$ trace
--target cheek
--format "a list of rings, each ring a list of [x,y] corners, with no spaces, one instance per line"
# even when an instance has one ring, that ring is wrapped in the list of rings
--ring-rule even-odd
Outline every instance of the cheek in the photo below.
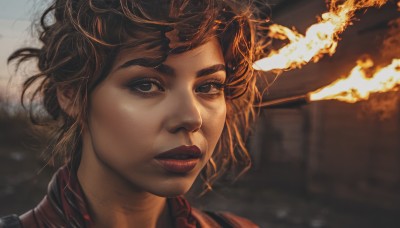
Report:
[[[99,153],[101,153],[105,156],[109,156],[119,160],[127,162],[126,158],[141,158],[146,159],[146,150],[150,150],[151,142],[147,142],[146,140],[154,139],[157,131],[157,118],[151,110],[141,107],[141,105],[136,103],[129,97],[124,96],[120,93],[114,93],[109,91],[106,93],[98,93],[97,96],[93,96],[90,112],[90,127],[92,136]],[[101,96],[101,94],[107,94],[107,96]]]
[[[217,143],[220,138],[225,124],[226,116],[226,105],[225,101],[223,101],[217,106],[213,109],[208,112],[205,118],[203,118],[203,126],[205,138],[207,139],[210,153],[211,152],[213,152]]]
[[[147,122],[147,118],[141,118],[145,115],[137,110],[132,110],[125,107],[120,107],[115,103],[111,111],[106,108],[102,110],[98,108],[92,112],[95,113],[91,115],[91,122],[96,134],[98,133],[107,134],[102,140],[116,141],[120,141],[128,143],[133,140],[139,137],[140,135],[145,134],[147,129],[142,126],[149,126]]]

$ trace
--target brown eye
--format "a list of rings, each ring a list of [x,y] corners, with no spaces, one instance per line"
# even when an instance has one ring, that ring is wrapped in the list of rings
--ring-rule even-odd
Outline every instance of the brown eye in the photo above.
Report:
[[[128,88],[134,92],[147,95],[152,94],[159,92],[164,91],[164,90],[161,84],[158,80],[152,79],[140,79],[140,80],[129,83]]]
[[[206,93],[207,93],[212,89],[212,85],[208,84],[209,85],[203,85],[199,87],[198,86],[197,92]]]
[[[147,83],[143,83],[136,86],[136,89],[141,91],[144,92],[150,92],[154,91],[158,89],[157,86],[152,83],[146,82]]]
[[[223,90],[224,86],[224,84],[217,82],[208,82],[196,88],[196,92],[206,94],[215,95],[213,94],[218,94]]]

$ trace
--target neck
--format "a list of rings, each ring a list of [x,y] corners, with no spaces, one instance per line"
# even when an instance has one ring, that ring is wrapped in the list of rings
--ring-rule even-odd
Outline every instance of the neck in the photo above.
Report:
[[[115,173],[107,171],[107,168],[98,163],[93,164],[82,166],[81,164],[77,171],[78,178],[87,199],[92,218],[94,222],[95,227],[136,227],[139,223],[141,227],[150,227],[154,228],[161,227],[172,227],[172,223],[168,206],[165,197],[160,197],[147,192],[141,191],[134,187],[129,185],[126,181],[121,178],[116,178]]]

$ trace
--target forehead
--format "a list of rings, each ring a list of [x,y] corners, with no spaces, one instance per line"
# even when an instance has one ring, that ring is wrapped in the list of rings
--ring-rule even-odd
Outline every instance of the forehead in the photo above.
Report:
[[[224,59],[220,45],[217,39],[213,37],[213,39],[194,49],[179,54],[171,55],[166,59],[165,64],[178,66],[185,67],[189,63],[195,63],[198,65],[209,65],[217,63],[224,64]]]
[[[159,64],[164,63],[162,64],[172,65],[175,67],[184,69],[185,68],[196,66],[200,67],[209,65],[214,64],[224,64],[224,59],[221,47],[217,38],[213,38],[208,41],[200,46],[182,53],[176,54],[171,54],[166,57],[165,61],[159,63]],[[124,49],[119,52],[116,57],[112,68],[114,70],[125,64],[127,62],[131,62],[133,61],[140,65],[147,60],[150,61],[160,59],[162,59],[162,53],[157,53],[157,51],[148,49],[140,48],[127,48],[129,49]]]

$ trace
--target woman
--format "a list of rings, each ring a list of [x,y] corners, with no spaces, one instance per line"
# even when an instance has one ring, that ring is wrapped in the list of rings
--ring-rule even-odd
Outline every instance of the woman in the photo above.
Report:
[[[249,168],[250,161],[244,142],[251,122],[254,116],[252,105],[256,98],[255,78],[251,65],[263,45],[262,41],[257,40],[255,10],[249,5],[234,1],[214,0],[187,1],[183,0],[160,1],[112,0],[54,0],[53,4],[45,11],[40,20],[39,37],[43,47],[20,49],[10,56],[9,61],[23,62],[29,59],[36,59],[40,73],[27,79],[24,85],[23,99],[26,91],[39,82],[32,99],[38,96],[57,128],[57,139],[50,155],[51,161],[62,165],[49,184],[48,193],[39,205],[19,218],[10,216],[2,221],[8,224],[14,223],[29,227],[255,227],[252,222],[228,213],[206,213],[192,208],[182,196],[187,192],[200,173],[206,189],[210,189],[211,183],[225,171],[234,171],[234,167]]]

